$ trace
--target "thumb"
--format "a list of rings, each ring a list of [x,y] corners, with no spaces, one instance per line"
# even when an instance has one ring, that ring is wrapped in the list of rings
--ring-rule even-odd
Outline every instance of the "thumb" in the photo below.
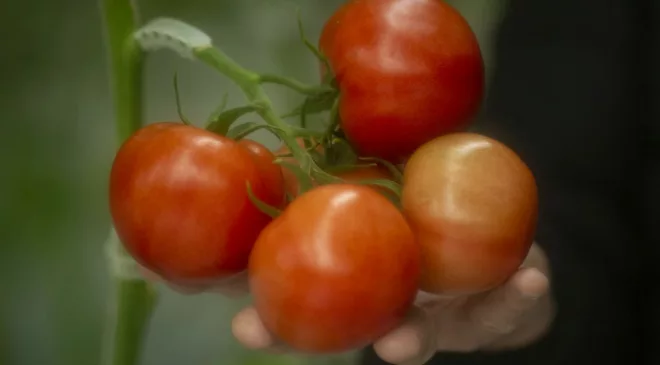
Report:
[[[283,353],[289,350],[286,345],[277,340],[266,328],[254,307],[246,307],[233,317],[232,324],[232,332],[235,338],[246,348],[254,350],[261,350],[273,353]]]
[[[373,347],[377,355],[383,360],[392,364],[401,365],[421,365],[427,362],[436,352],[436,345],[435,334],[437,333],[436,324],[437,323],[427,310],[418,307],[414,307],[403,324],[386,335],[376,342]]]
[[[531,309],[536,306],[540,298],[547,294],[549,290],[549,279],[536,268],[525,268],[520,270],[509,279],[505,284],[475,301],[467,306],[468,313],[473,333],[478,334],[481,345],[487,344],[505,335],[509,335],[519,326],[520,322]]]

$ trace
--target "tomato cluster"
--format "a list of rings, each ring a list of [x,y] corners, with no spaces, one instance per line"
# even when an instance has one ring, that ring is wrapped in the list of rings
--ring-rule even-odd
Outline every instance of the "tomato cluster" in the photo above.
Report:
[[[530,249],[537,216],[537,193],[534,177],[522,160],[511,150],[494,139],[462,131],[477,110],[483,91],[483,67],[477,40],[462,16],[441,0],[350,0],[326,22],[319,48],[327,58],[322,75],[333,75],[330,84],[339,91],[338,126],[330,136],[299,138],[296,146],[293,134],[275,155],[256,141],[234,139],[213,131],[177,123],[155,123],[142,128],[123,144],[115,158],[110,179],[110,206],[115,228],[126,249],[139,263],[168,281],[181,285],[212,286],[223,278],[247,271],[255,306],[267,329],[282,341],[299,350],[318,353],[343,351],[363,347],[399,325],[410,309],[418,290],[446,294],[463,294],[485,291],[500,284],[516,271]],[[301,162],[287,154],[293,147],[312,157],[313,161],[337,181],[329,183],[310,178],[311,186],[301,192]],[[351,164],[335,159],[338,138],[354,155]]]

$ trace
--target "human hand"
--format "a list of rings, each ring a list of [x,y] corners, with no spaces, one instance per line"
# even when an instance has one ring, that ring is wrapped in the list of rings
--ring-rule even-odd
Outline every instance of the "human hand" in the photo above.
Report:
[[[374,343],[375,352],[385,361],[399,365],[420,365],[426,362],[437,352],[447,351],[456,352],[470,352],[478,350],[494,350],[524,346],[540,338],[549,326],[554,316],[554,307],[550,293],[549,272],[547,260],[541,248],[534,244],[519,271],[501,286],[490,291],[469,296],[445,297],[419,292],[415,305],[408,318],[403,324]],[[287,350],[286,345],[278,342],[267,330],[253,307],[246,307],[235,316],[232,323],[232,331],[237,340],[250,349],[280,352]],[[165,282],[172,290],[187,294],[194,294],[202,292],[215,292],[232,297],[248,294],[247,273],[242,273],[227,279],[204,285],[190,285],[179,283]],[[144,278],[154,281],[163,281],[156,275],[142,267]]]
[[[401,365],[419,365],[425,363],[438,351],[467,352],[522,347],[540,338],[549,326],[554,316],[554,308],[549,289],[549,271],[546,257],[540,247],[534,245],[520,270],[501,286],[488,292],[462,297],[442,297],[420,292],[417,298],[416,305],[406,322],[377,341],[374,345],[375,352],[386,362]],[[286,351],[286,346],[268,333],[254,308],[249,307],[236,314],[232,324],[232,329],[235,336],[247,348],[274,351]]]

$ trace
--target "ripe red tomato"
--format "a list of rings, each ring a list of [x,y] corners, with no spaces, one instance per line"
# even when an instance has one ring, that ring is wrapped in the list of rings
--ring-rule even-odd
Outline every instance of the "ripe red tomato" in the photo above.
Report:
[[[449,5],[440,0],[354,0],[346,3],[325,24],[320,41],[320,49],[327,57],[341,91],[340,112],[343,130],[361,155],[379,157],[397,162],[411,154],[422,144],[438,136],[464,127],[476,113],[480,105],[484,87],[483,61],[476,37],[463,17]]]
[[[472,293],[489,289],[503,282],[517,270],[529,251],[535,233],[538,206],[537,189],[534,177],[523,161],[511,150],[499,142],[484,136],[468,133],[458,133],[442,136],[427,143],[413,154],[405,167],[402,198],[403,209],[421,247],[422,253],[422,269],[421,290],[435,293]]]
[[[416,294],[419,275],[420,252],[412,233],[402,213],[382,195],[364,185],[332,184],[313,189],[294,200],[282,214],[263,230],[253,250],[249,265],[249,280],[255,306],[266,327],[278,338],[297,350],[316,353],[340,352],[366,346],[399,324],[407,313]]]
[[[276,207],[282,207],[285,202],[285,183],[283,173],[280,166],[273,163],[275,156],[273,153],[260,143],[247,139],[243,139],[238,142],[238,144],[250,151],[254,157],[261,174],[262,180],[267,190],[268,194],[265,201],[278,203],[273,205]]]
[[[129,252],[145,267],[167,280],[181,284],[200,285],[245,270],[251,249],[259,233],[272,219],[260,212],[248,198],[246,185],[249,181],[256,196],[273,206],[282,202],[283,190],[276,192],[270,184],[276,179],[275,174],[267,174],[253,152],[232,140],[201,129],[174,123],[156,123],[145,127],[137,132],[122,145],[115,158],[110,177],[110,209],[117,233]]]

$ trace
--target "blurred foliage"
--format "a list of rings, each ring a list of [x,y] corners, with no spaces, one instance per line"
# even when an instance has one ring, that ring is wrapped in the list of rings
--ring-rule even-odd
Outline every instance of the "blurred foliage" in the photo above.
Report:
[[[86,365],[98,363],[102,349],[106,304],[110,290],[102,250],[109,223],[106,201],[106,180],[115,145],[100,15],[95,0],[34,0],[29,2],[6,1],[0,6],[2,53],[0,108],[2,128],[0,135],[0,278],[4,296],[0,309],[0,364],[33,365]],[[295,8],[300,6],[309,38],[317,39],[325,18],[340,4],[342,0],[149,0],[140,2],[143,18],[148,19],[158,15],[174,16],[193,23],[208,32],[224,50],[242,64],[256,70],[280,73],[311,82],[316,80],[317,67],[313,58],[298,40]],[[348,364],[353,357],[329,357],[277,356],[253,353],[242,349],[232,338],[229,330],[231,317],[246,301],[234,301],[212,295],[186,297],[165,290],[153,320],[144,354],[144,365],[271,364],[275,365]],[[178,71],[185,113],[191,119],[200,122],[216,107],[225,92],[229,92],[229,106],[239,105],[243,96],[229,83],[201,65],[180,60],[173,54],[162,52],[149,57],[147,75],[148,95],[146,99],[149,120],[171,120],[177,118],[171,76]],[[500,0],[465,0],[453,2],[469,20],[478,35],[489,63],[491,29],[498,19]],[[280,88],[268,88],[275,103],[282,111],[291,107],[298,101],[294,94]],[[269,146],[275,147],[275,140],[265,134],[256,135]]]

